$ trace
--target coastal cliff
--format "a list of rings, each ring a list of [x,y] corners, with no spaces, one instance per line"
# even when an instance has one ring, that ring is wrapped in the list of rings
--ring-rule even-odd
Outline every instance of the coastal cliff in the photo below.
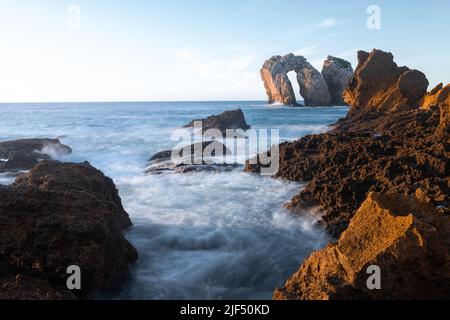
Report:
[[[297,141],[280,144],[280,167],[278,177],[294,181],[307,181],[307,186],[286,206],[292,211],[301,214],[307,208],[320,207],[323,213],[323,220],[329,232],[339,241],[334,245],[311,255],[296,274],[287,282],[285,287],[277,290],[274,297],[278,299],[337,299],[358,298],[387,299],[432,298],[441,299],[450,296],[450,275],[444,270],[431,268],[436,265],[446,266],[448,262],[450,185],[450,156],[448,91],[441,87],[426,94],[428,81],[422,72],[399,66],[394,63],[392,54],[375,50],[370,53],[358,52],[359,64],[345,92],[345,99],[351,106],[348,116],[335,125],[334,129],[325,134],[308,136]],[[378,263],[389,279],[397,281],[401,277],[410,281],[410,286],[393,286],[380,291],[365,291],[359,279],[366,266]],[[419,273],[405,264],[418,260],[426,269]],[[378,243],[386,242],[392,236],[390,243],[383,247],[372,247],[361,239],[371,239]],[[430,290],[423,296],[411,292],[419,283]],[[261,166],[247,163],[246,168],[248,172],[259,172]],[[399,217],[408,216],[408,221],[403,221]],[[352,262],[364,257],[364,261]]]

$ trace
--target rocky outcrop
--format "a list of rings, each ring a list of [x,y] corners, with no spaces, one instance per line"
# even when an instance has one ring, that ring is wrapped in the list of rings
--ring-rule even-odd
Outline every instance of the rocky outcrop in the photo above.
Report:
[[[231,171],[238,166],[234,164],[226,164],[223,157],[232,155],[232,151],[219,141],[202,141],[180,149],[178,149],[161,151],[152,156],[149,160],[149,166],[145,172],[149,174],[161,174],[165,172],[188,173],[192,172],[213,171]]]
[[[358,65],[352,78],[344,94],[344,100],[352,107],[348,116],[354,116],[369,112],[389,112],[407,110],[418,108],[421,100],[426,93],[429,83],[426,77],[422,72],[404,67],[398,67],[392,54],[374,49],[371,53],[360,51],[358,53]]]
[[[280,103],[291,106],[296,106],[298,105],[292,85],[287,74],[292,71],[297,72],[297,78],[300,88],[300,93],[304,100],[306,106],[319,106],[344,105],[342,95],[345,88],[352,73],[351,64],[343,59],[336,58],[331,56],[325,61],[322,73],[318,72],[304,57],[291,54],[284,56],[275,56],[265,62],[261,70],[261,77],[265,86],[269,104],[276,103]]]
[[[333,299],[448,299],[450,293],[450,219],[437,213],[434,205],[419,200],[415,197],[395,194],[384,194],[370,193],[353,218],[348,229],[343,233],[338,242],[312,254],[303,264],[299,271],[288,280],[284,288],[275,290],[274,299],[326,300]],[[381,290],[369,290],[367,284],[369,276],[367,271],[370,266],[378,266],[381,271]]]
[[[346,60],[331,56],[327,56],[329,57],[324,61],[324,65],[322,71],[322,75],[325,80],[326,81],[331,98],[331,105],[341,106],[346,104],[343,97],[343,94],[349,82],[353,75],[353,69],[350,63]]]
[[[22,140],[0,142],[0,172],[17,172],[23,170],[29,170],[41,160],[50,160],[57,157],[70,154],[72,151],[70,147],[62,144],[58,139],[26,139]]]
[[[287,73],[294,70],[297,74],[297,79],[300,86],[300,93],[304,98],[306,106],[318,106],[329,105],[331,99],[327,87],[326,83],[321,74],[302,56],[296,56],[292,54],[284,56],[275,56],[265,62],[261,70],[261,77],[264,83],[268,97],[269,104],[276,103],[282,103],[286,105],[294,106],[298,105],[292,85],[288,77]]]
[[[327,84],[321,73],[308,63],[305,67],[297,71],[297,80],[299,84],[300,88],[300,93],[304,100],[306,106],[318,107],[319,106],[331,106],[331,97],[328,88]]]
[[[86,162],[79,164],[63,163],[43,160],[28,173],[19,175],[14,184],[8,187],[0,187],[0,264],[4,270],[0,280],[0,296],[8,292],[8,296],[29,299],[43,297],[59,299],[83,296],[98,291],[117,289],[127,274],[130,266],[137,258],[137,251],[123,236],[124,230],[131,226],[131,222],[123,207],[117,190],[112,180]],[[82,291],[68,292],[66,288],[67,268],[73,264],[81,268]]]
[[[223,136],[226,134],[226,130],[231,129],[233,130],[240,129],[245,131],[251,128],[247,123],[245,119],[245,115],[241,109],[236,109],[238,110],[227,111],[219,115],[213,115],[208,117],[204,119],[194,120],[190,123],[184,126],[186,128],[191,128],[194,126],[194,122],[202,122],[202,127],[203,133],[208,130],[212,129],[216,129],[222,132]]]
[[[450,84],[445,87],[444,88],[442,82],[437,86],[425,96],[422,102],[422,109],[428,109],[432,107],[439,107],[441,111],[440,122],[439,126],[436,132],[437,135],[448,139],[450,135]]]
[[[294,142],[280,144],[280,168],[277,175],[282,178],[294,181],[308,182],[306,186],[288,205],[289,210],[300,213],[306,208],[320,206],[324,213],[323,219],[330,233],[338,237],[347,227],[350,220],[369,192],[395,192],[413,195],[417,188],[422,188],[442,214],[450,214],[450,195],[448,191],[450,183],[450,142],[446,139],[436,139],[435,133],[439,125],[440,113],[437,107],[429,110],[416,110],[397,112],[381,116],[373,113],[357,119],[349,118],[340,122],[335,129],[325,134],[308,136]],[[246,170],[250,172],[259,172],[260,166],[247,163]]]

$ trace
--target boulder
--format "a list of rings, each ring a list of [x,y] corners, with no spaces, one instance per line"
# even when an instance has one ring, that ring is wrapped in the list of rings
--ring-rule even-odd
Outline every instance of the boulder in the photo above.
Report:
[[[63,144],[57,139],[25,139],[21,140],[0,142],[0,172],[15,172],[23,170],[29,170],[41,160],[50,160],[62,156],[70,154],[72,151],[70,147]]]
[[[331,98],[325,80],[320,72],[318,72],[303,56],[296,56],[292,53],[285,56],[275,56],[265,62],[260,72],[265,86],[269,104],[276,103],[280,103],[291,106],[298,106],[293,88],[287,74],[291,71],[297,72],[297,78],[300,88],[300,94],[303,96],[306,106],[323,106],[330,105]]]
[[[222,132],[223,136],[226,134],[226,130],[231,129],[235,130],[240,129],[245,131],[250,129],[250,127],[247,123],[243,111],[240,109],[236,109],[238,110],[227,111],[219,115],[213,115],[208,117],[204,119],[194,120],[188,124],[183,127],[190,128],[194,127],[194,122],[202,121],[202,127],[203,133],[210,129],[216,129]]]
[[[395,300],[404,299],[447,299],[450,295],[450,220],[446,217],[438,214],[435,207],[412,196],[405,196],[397,194],[386,194],[370,193],[351,221],[349,228],[342,234],[338,242],[312,254],[303,264],[299,271],[287,281],[285,287],[275,291],[274,299],[289,300],[383,299]],[[369,275],[367,271],[370,266],[378,266],[381,271],[381,290],[369,290],[367,283]]]
[[[346,60],[331,56],[329,56],[324,62],[322,71],[322,75],[325,80],[326,81],[331,98],[331,104],[337,106],[346,105],[343,96],[345,90],[350,80],[353,75],[353,69],[350,62],[346,61]]]
[[[344,93],[344,99],[351,107],[349,116],[354,116],[370,112],[391,112],[418,108],[421,100],[426,93],[429,83],[426,77],[422,72],[404,67],[398,67],[392,54],[374,49],[371,53],[360,51],[358,53],[358,65]]]
[[[25,299],[28,293],[25,289],[40,287],[42,292],[47,292],[56,299],[74,296],[82,297],[100,291],[118,289],[123,281],[128,275],[129,267],[137,258],[137,251],[124,237],[123,232],[132,225],[128,215],[124,210],[117,190],[112,180],[86,162],[81,164],[65,163],[43,160],[29,172],[18,176],[14,184],[8,187],[0,187],[0,259],[9,270],[10,276],[0,281],[5,289],[14,290],[13,284],[8,279],[19,276],[33,281],[26,280],[24,285],[16,285],[18,298],[23,288]],[[82,290],[68,293],[66,288],[67,268],[72,265],[78,265],[81,269]]]

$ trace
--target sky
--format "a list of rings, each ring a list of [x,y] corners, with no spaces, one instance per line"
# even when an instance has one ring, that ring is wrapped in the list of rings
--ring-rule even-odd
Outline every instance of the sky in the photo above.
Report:
[[[307,1],[297,0],[114,0],[0,0],[0,102],[122,101],[159,101],[266,100],[265,92],[259,73],[264,61],[274,55],[283,55],[291,52],[303,55],[320,71],[324,60],[329,54],[349,60],[355,68],[357,50],[370,50],[376,48],[392,52],[397,63],[424,72],[433,86],[440,82],[450,83],[450,42],[447,37],[450,26],[450,1],[446,0],[385,0]],[[380,10],[379,20],[372,10],[374,5]]]

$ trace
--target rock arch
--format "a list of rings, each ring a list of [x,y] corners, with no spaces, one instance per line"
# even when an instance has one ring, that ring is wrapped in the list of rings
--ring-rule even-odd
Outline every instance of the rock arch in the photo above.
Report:
[[[317,70],[302,56],[297,56],[292,53],[284,56],[275,56],[265,62],[261,70],[261,75],[267,94],[269,103],[281,103],[291,106],[298,106],[292,85],[288,77],[288,72],[295,71],[300,88],[300,93],[304,99],[306,106],[325,106],[343,104],[342,94],[353,73],[353,70],[350,63],[344,60],[336,58],[330,56],[325,62],[324,69],[321,73]]]

